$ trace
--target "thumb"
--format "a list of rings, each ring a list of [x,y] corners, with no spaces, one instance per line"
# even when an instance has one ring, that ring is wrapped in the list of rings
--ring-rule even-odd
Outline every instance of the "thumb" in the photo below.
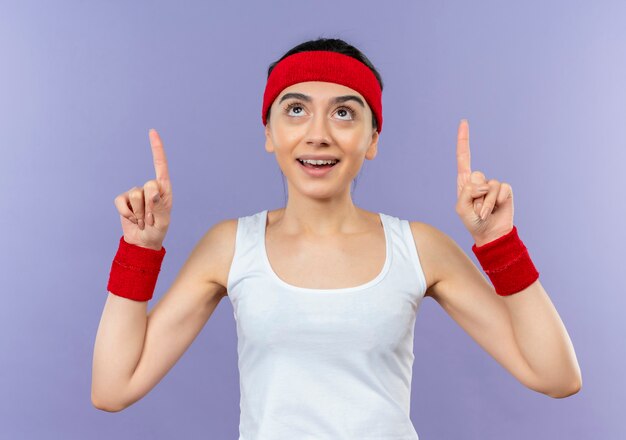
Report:
[[[163,207],[163,199],[161,194],[157,191],[150,195],[148,203],[151,212],[153,212],[158,213],[162,211]]]
[[[470,180],[474,187],[474,192],[480,187],[487,183],[485,175],[480,171],[475,171],[471,173]],[[475,212],[478,215],[483,204],[485,199],[485,195],[478,194],[479,195],[474,195],[473,206]],[[485,190],[485,194],[488,192]]]
[[[489,190],[489,186],[484,183],[480,183],[468,182],[463,188],[459,195],[458,206],[459,214],[466,215],[471,211],[476,215],[478,215],[475,211],[474,206],[478,201],[482,201]]]

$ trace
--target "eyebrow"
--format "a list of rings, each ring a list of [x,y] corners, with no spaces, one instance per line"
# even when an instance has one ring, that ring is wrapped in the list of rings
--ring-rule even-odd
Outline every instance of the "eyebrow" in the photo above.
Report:
[[[334,98],[330,103],[333,104],[342,103],[351,100],[358,102],[364,109],[365,106],[363,100],[359,97],[355,95],[341,95],[343,96],[338,96]],[[298,93],[287,93],[282,96],[278,103],[280,103],[287,99],[293,98],[300,99],[307,102],[311,102],[312,98],[306,94]]]

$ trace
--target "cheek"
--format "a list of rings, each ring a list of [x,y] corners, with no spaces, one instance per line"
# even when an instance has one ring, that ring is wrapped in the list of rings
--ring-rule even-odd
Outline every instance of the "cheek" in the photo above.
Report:
[[[333,136],[337,142],[344,146],[347,149],[353,150],[357,150],[364,141],[364,135],[361,130],[351,129],[346,129],[344,130],[338,130],[334,131]]]
[[[296,146],[302,141],[302,135],[299,130],[292,129],[288,130],[283,130],[277,129],[273,135],[274,144],[277,149],[286,151],[285,153],[289,154],[289,150],[293,149]]]

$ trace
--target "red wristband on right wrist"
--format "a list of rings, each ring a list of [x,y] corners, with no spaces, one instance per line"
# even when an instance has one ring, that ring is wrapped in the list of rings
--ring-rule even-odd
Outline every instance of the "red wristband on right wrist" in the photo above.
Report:
[[[107,290],[116,295],[137,301],[147,301],[151,299],[153,295],[161,265],[166,251],[164,247],[159,250],[150,249],[127,243],[122,235],[120,239],[118,251],[113,260],[111,268]]]

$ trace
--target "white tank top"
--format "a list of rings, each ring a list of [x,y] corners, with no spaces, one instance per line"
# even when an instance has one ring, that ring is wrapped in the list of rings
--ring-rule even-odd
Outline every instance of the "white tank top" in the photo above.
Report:
[[[414,325],[417,312],[427,286],[408,221],[379,212],[386,239],[386,259],[382,270],[374,279],[355,287],[331,289],[316,289],[293,286],[280,279],[270,265],[265,246],[267,210],[238,219],[235,252],[227,283],[228,295],[233,307],[238,339],[238,365],[240,377],[240,411],[239,440],[420,440],[410,418],[410,410]]]

